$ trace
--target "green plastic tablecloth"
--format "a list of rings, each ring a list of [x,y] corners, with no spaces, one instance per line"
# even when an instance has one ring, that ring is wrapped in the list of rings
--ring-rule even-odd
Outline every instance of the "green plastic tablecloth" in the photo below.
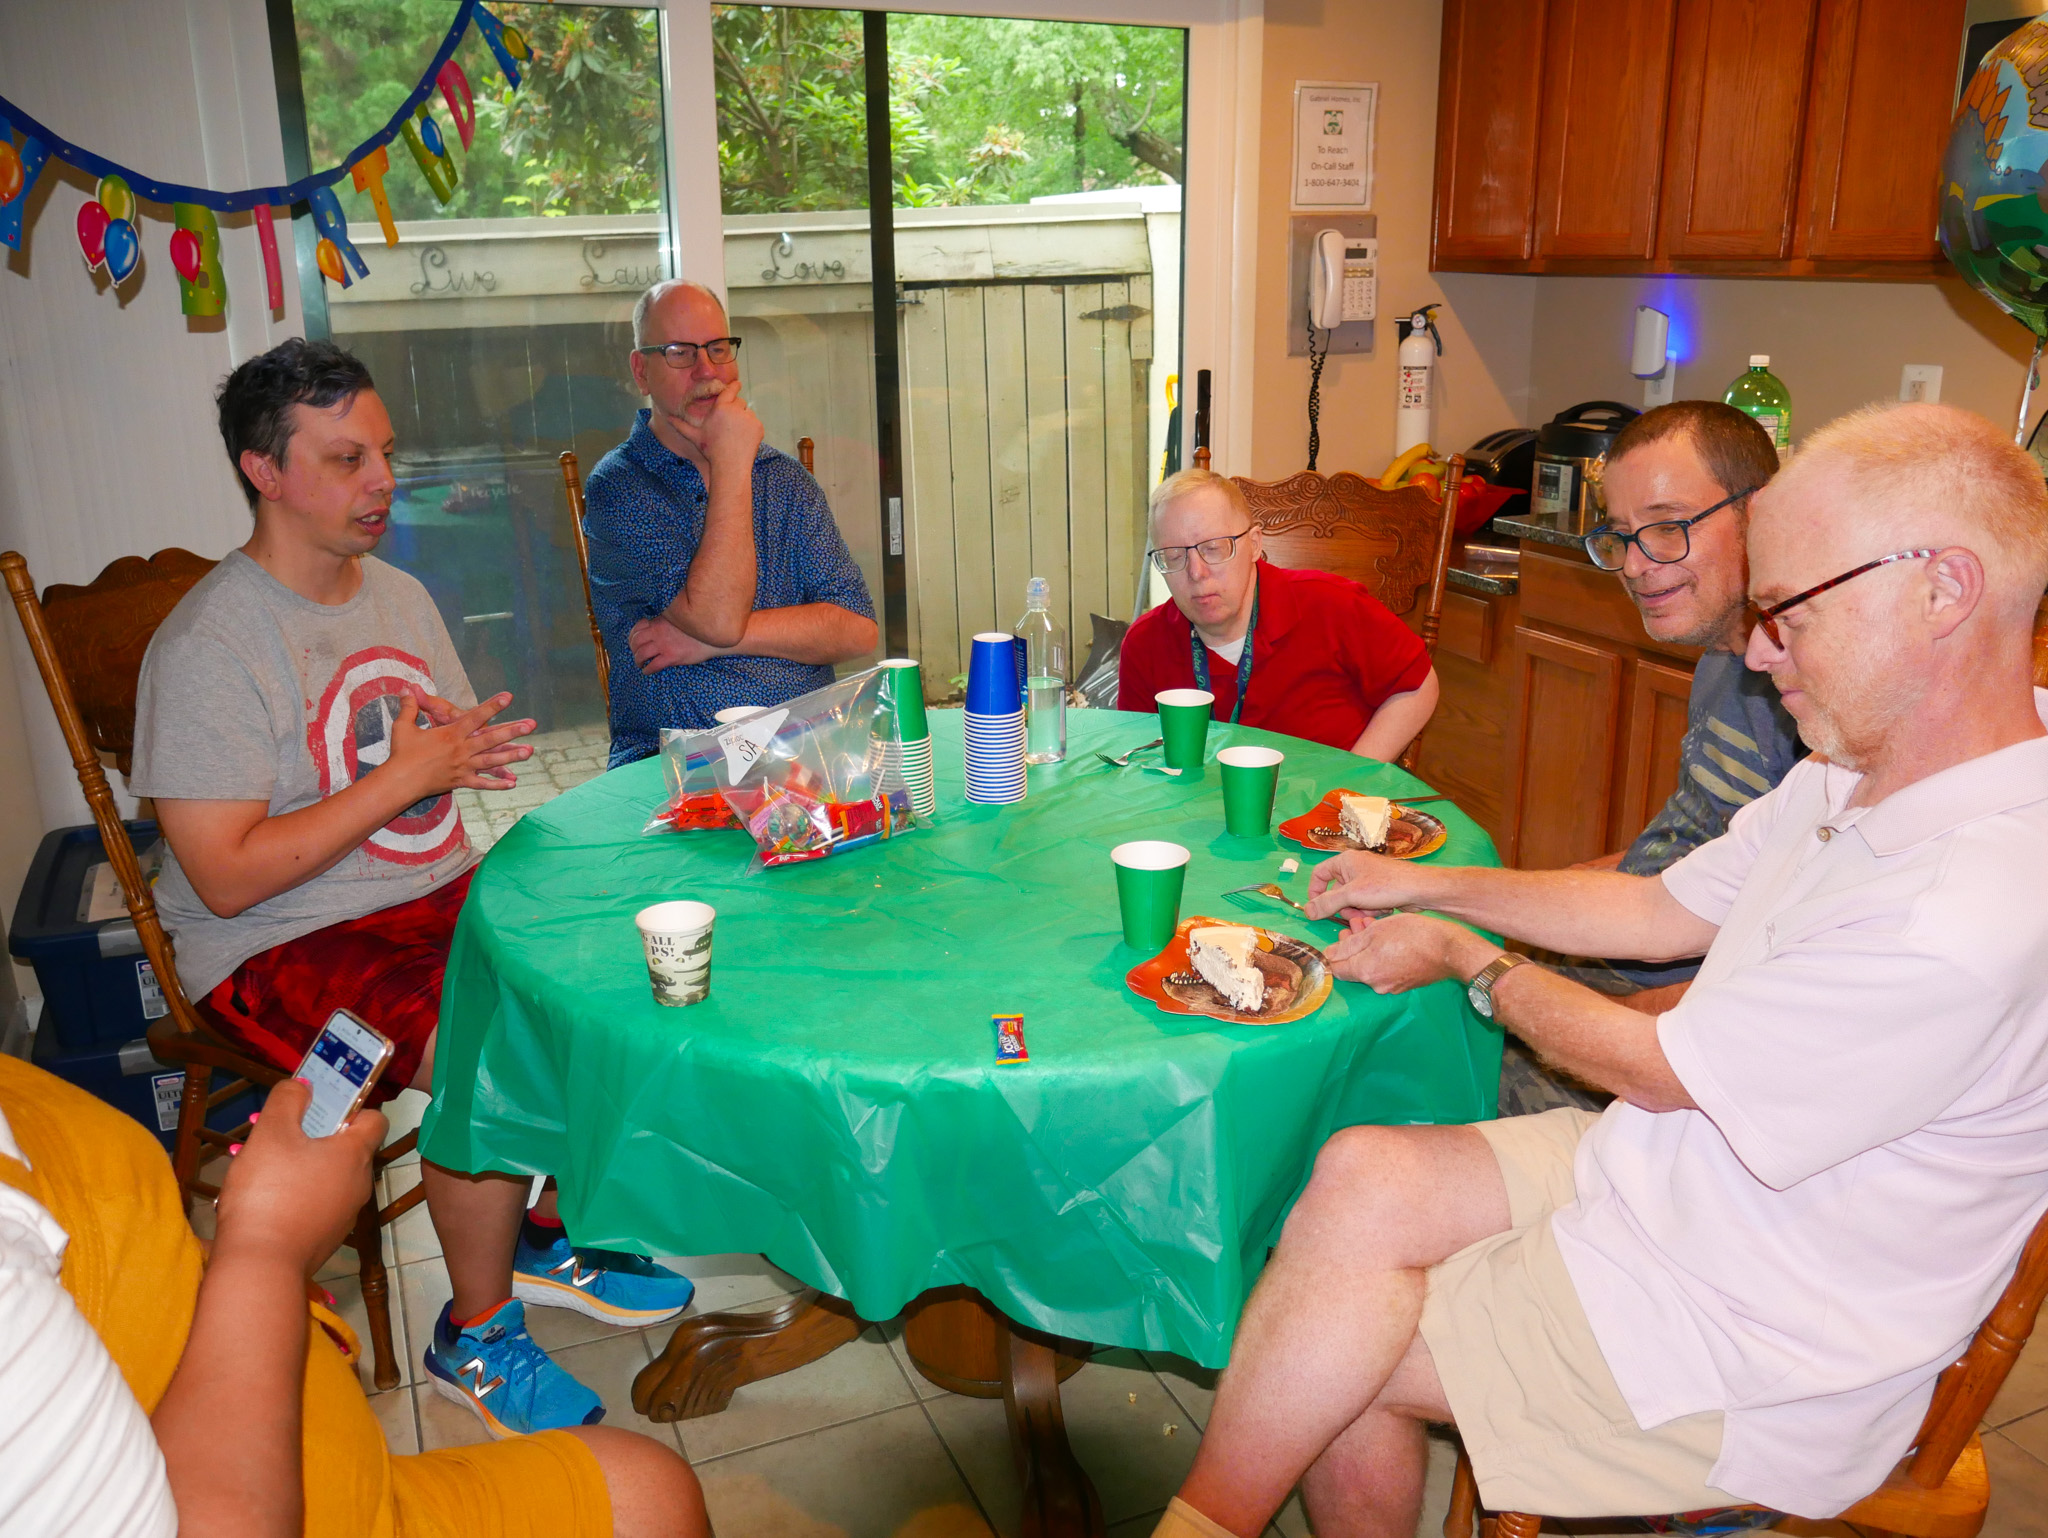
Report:
[[[1301,897],[1318,855],[1278,839],[1226,835],[1216,765],[1178,781],[1095,758],[1157,736],[1155,716],[1074,710],[1067,761],[1030,769],[1027,801],[1000,809],[963,800],[960,712],[934,711],[937,825],[814,863],[748,872],[753,845],[740,831],[641,834],[664,789],[658,760],[614,770],[525,815],[478,868],[449,959],[424,1154],[447,1167],[556,1174],[566,1221],[580,1243],[666,1254],[753,1252],[882,1320],[928,1288],[966,1282],[1015,1319],[1066,1336],[1223,1363],[1240,1309],[1320,1144],[1346,1124],[1474,1121],[1495,1115],[1501,1039],[1450,981],[1389,998],[1344,981],[1315,1016],[1275,1028],[1164,1014],[1125,987],[1138,956],[1122,945],[1109,849],[1131,838],[1173,839],[1192,850],[1181,911],[1249,921],[1326,945],[1341,931],[1270,904],[1251,916],[1220,893],[1276,874],[1286,853],[1304,863],[1284,884]],[[650,902],[687,895],[716,905],[711,997],[684,1010],[654,1003],[632,915]],[[1401,770],[1277,733],[1216,725],[1208,748],[1258,742],[1284,751],[1274,825],[1336,787],[1414,795],[1422,784]],[[1441,802],[1451,838],[1433,862],[1497,864],[1491,842],[1465,815]],[[1030,1062],[996,1065],[991,1014],[1023,1014]]]

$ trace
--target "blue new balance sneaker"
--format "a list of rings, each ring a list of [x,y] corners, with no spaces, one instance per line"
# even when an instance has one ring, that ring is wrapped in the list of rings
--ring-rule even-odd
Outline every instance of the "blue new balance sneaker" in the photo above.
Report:
[[[523,1221],[513,1263],[514,1298],[536,1305],[567,1308],[614,1325],[636,1327],[660,1323],[681,1314],[694,1296],[694,1284],[687,1278],[644,1257],[625,1252],[572,1246],[562,1228],[548,1229]]]
[[[475,1411],[494,1439],[599,1422],[605,1413],[598,1396],[554,1363],[530,1338],[524,1324],[523,1304],[516,1299],[508,1301],[484,1319],[459,1330],[451,1323],[451,1305],[444,1305],[423,1359],[431,1384],[440,1394]]]

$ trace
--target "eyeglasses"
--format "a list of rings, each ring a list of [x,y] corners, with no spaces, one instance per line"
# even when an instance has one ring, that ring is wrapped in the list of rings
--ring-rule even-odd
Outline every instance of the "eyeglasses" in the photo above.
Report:
[[[1866,563],[1770,607],[1765,608],[1752,603],[1750,609],[1754,622],[1762,627],[1771,644],[1781,648],[1785,645],[1776,621],[1778,616],[1818,595],[1871,571],[1902,560],[1933,558],[1940,552],[1929,547],[1896,552]]]
[[[707,341],[701,344],[684,342],[635,347],[635,352],[647,356],[659,355],[670,368],[681,370],[693,368],[696,364],[700,350],[714,365],[724,365],[733,362],[742,344],[740,337],[724,337]]]
[[[1149,552],[1151,560],[1158,571],[1165,573],[1180,571],[1186,567],[1191,553],[1199,553],[1205,563],[1212,566],[1224,564],[1233,558],[1238,542],[1253,531],[1248,530],[1236,535],[1212,538],[1192,545],[1155,549]]]
[[[1584,537],[1584,548],[1594,564],[1604,570],[1619,570],[1624,566],[1628,545],[1635,544],[1649,562],[1667,564],[1684,560],[1690,553],[1690,528],[1716,512],[1753,494],[1760,486],[1752,486],[1725,498],[1690,518],[1653,522],[1631,533],[1605,527],[1595,529]]]

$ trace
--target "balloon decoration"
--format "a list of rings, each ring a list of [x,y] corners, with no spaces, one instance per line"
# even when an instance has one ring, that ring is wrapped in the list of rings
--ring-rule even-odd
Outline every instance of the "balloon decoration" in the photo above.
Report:
[[[18,151],[5,132],[0,132],[0,242],[18,250],[21,241],[23,213],[47,157],[47,151],[42,142],[33,137],[25,138]]]
[[[2037,347],[2020,407],[2020,433],[2023,438],[2048,324],[2048,205],[2048,42],[2048,17],[2022,25],[1987,54],[1963,91],[1944,156],[1938,230],[1942,249],[1969,283],[2034,333]]]
[[[453,197],[458,179],[457,169],[424,102],[422,102],[411,117],[402,123],[400,130],[423,176],[439,202],[444,205]]]
[[[211,208],[182,202],[173,207],[175,229],[171,241],[171,256],[180,278],[181,311],[188,316],[216,316],[225,312],[226,292],[220,257],[220,241],[217,218]]]
[[[45,164],[52,156],[97,178],[95,194],[76,214],[76,235],[89,271],[105,270],[116,286],[133,277],[143,266],[142,201],[174,210],[167,250],[187,316],[215,316],[226,310],[217,214],[249,211],[263,256],[267,305],[273,312],[283,308],[282,274],[273,210],[306,203],[319,233],[316,262],[328,279],[345,287],[369,271],[351,240],[334,185],[346,176],[371,202],[389,246],[398,242],[384,181],[390,167],[388,144],[402,135],[428,185],[443,206],[453,197],[460,176],[449,141],[427,107],[438,88],[464,150],[473,144],[476,113],[470,82],[453,55],[473,24],[514,90],[522,84],[520,61],[533,57],[520,31],[504,25],[478,0],[457,0],[455,17],[415,87],[379,131],[333,166],[288,184],[228,192],[162,181],[119,165],[55,133],[7,99],[0,96],[0,243],[21,250],[26,206]]]
[[[105,236],[112,220],[105,207],[96,200],[86,202],[79,210],[76,221],[77,236],[88,270],[98,270],[106,265]]]
[[[103,240],[104,258],[107,271],[116,285],[123,283],[134,273],[140,264],[141,248],[139,233],[134,223],[124,218],[116,218],[106,225]]]

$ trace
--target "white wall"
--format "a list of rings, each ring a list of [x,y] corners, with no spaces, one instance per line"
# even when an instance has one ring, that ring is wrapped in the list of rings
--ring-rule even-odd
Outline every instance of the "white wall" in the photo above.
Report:
[[[226,321],[184,318],[168,250],[169,208],[143,205],[143,270],[117,295],[83,267],[74,235],[75,212],[92,194],[92,179],[51,161],[31,199],[23,248],[0,265],[0,547],[23,553],[38,584],[88,581],[116,557],[178,545],[215,558],[247,537],[249,516],[214,427],[211,392],[235,363],[301,330],[287,224],[279,224],[288,307],[278,316],[265,311],[261,259],[248,215],[222,216],[223,260],[230,300]],[[0,92],[65,137],[162,179],[228,189],[285,179],[263,0],[72,0],[65,4],[7,6],[8,41],[0,51]],[[53,715],[10,610],[0,654],[12,675],[0,683],[0,908],[10,915],[29,856],[44,829],[89,820]]]

